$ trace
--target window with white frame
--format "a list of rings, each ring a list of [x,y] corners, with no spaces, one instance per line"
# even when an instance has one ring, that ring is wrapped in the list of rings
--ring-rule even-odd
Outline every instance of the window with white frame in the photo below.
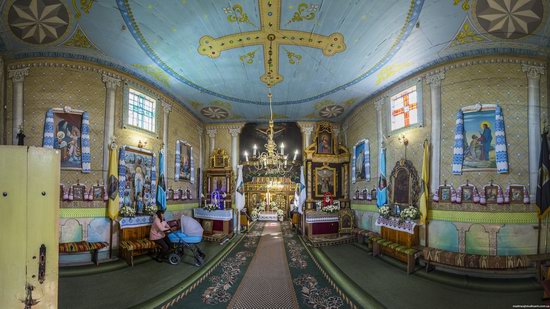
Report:
[[[155,132],[156,128],[155,126],[156,112],[156,100],[149,96],[130,87],[128,90],[127,120],[127,124],[136,127],[152,132]]]
[[[390,113],[391,125],[391,131],[409,127],[419,123],[419,111],[417,90],[417,86],[415,85],[400,92],[390,98],[390,104],[391,109]]]

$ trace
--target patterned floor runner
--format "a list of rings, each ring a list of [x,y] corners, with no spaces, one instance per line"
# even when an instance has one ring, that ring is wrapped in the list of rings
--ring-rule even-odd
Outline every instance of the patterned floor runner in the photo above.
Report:
[[[300,308],[329,308],[333,309],[340,308],[350,308],[332,287],[328,281],[323,275],[311,256],[307,252],[303,244],[298,237],[292,230],[289,222],[283,222],[282,227],[283,235],[289,267],[295,289],[298,296],[299,304]]]
[[[281,224],[277,222],[267,223],[266,224],[256,252],[250,265],[234,296],[229,305],[229,308],[299,308],[290,273],[282,237],[281,236]]]
[[[265,223],[259,222],[252,227],[250,232],[245,235],[243,240],[238,244],[231,251],[213,270],[207,278],[194,289],[185,297],[171,307],[174,308],[227,308],[228,304],[240,283],[256,251]]]

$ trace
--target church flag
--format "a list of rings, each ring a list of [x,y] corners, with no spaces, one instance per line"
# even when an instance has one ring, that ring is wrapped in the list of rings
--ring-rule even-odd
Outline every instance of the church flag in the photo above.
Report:
[[[300,176],[300,194],[299,199],[298,212],[301,214],[303,214],[303,208],[306,201],[306,188],[305,183],[304,168],[305,167],[301,166],[300,171],[301,175]]]
[[[379,208],[386,204],[387,204],[387,191],[386,170],[386,166],[385,149],[381,147],[379,155],[379,177],[377,191],[377,207]]]
[[[240,211],[244,208],[245,204],[244,187],[242,171],[243,167],[242,165],[238,165],[237,170],[237,177],[235,194],[235,198],[236,208]]]
[[[164,155],[162,151],[160,151],[159,156],[159,172],[160,176],[158,180],[158,182],[156,194],[156,204],[159,210],[166,210],[166,187],[164,171]]]
[[[108,188],[107,186],[108,194],[107,210],[109,218],[113,221],[118,217],[120,205],[119,206],[118,181],[118,171],[117,162],[116,147],[110,149],[109,154],[108,179],[107,177]]]
[[[540,157],[539,159],[538,182],[536,194],[536,205],[537,203],[539,217],[542,218],[546,216],[550,207],[550,154],[548,148],[548,132],[544,132],[542,136]]]
[[[428,209],[429,197],[429,189],[430,163],[430,159],[429,142],[425,139],[423,146],[423,156],[422,177],[421,181],[422,187],[422,193],[420,199],[420,214],[421,212],[420,224],[427,224]]]

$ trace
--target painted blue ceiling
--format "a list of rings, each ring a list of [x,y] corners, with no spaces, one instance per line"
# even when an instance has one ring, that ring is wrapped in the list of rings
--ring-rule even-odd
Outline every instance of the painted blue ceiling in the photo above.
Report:
[[[310,0],[247,0],[233,1],[211,0],[105,0],[101,1],[23,0],[5,0],[1,2],[2,14],[0,45],[9,55],[20,58],[39,55],[61,56],[84,59],[112,66],[148,80],[178,100],[204,121],[250,121],[264,118],[269,111],[266,105],[268,84],[272,83],[275,116],[280,119],[291,120],[341,119],[356,105],[398,80],[432,64],[456,58],[482,54],[505,53],[547,56],[550,28],[547,17],[548,5],[545,0],[384,0]],[[271,83],[259,78],[270,71]]]

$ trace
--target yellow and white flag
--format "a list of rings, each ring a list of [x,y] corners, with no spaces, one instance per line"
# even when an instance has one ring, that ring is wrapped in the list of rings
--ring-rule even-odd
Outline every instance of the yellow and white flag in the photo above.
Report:
[[[426,139],[423,146],[423,156],[422,177],[421,181],[422,185],[422,193],[420,199],[420,214],[421,212],[420,224],[427,224],[429,196],[430,196],[429,191],[430,164],[430,156],[429,143]]]
[[[110,149],[109,159],[108,176],[108,184],[107,188],[108,192],[108,197],[107,210],[109,218],[114,221],[118,217],[119,211],[119,201],[118,186],[119,188],[118,180],[118,176],[117,151],[116,147]]]

